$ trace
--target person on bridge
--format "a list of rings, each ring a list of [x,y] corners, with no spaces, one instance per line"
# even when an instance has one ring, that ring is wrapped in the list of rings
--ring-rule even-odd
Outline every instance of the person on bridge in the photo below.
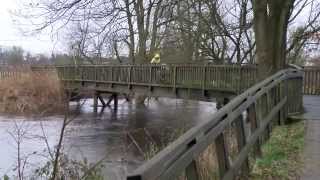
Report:
[[[153,64],[160,64],[161,60],[160,62],[160,54],[158,53],[156,53],[154,57],[152,59],[150,63]],[[157,75],[161,77],[162,75],[161,71],[158,70],[157,73]],[[158,101],[158,97],[154,97],[156,101],[157,99]],[[160,80],[156,80],[159,81],[162,79],[160,77]],[[150,97],[147,99],[150,100]]]
[[[160,54],[158,53],[156,53],[154,57],[152,59],[150,63],[153,64],[160,64]]]

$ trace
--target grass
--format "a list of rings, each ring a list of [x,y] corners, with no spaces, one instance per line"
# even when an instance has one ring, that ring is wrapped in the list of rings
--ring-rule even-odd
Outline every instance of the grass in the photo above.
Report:
[[[257,159],[256,163],[254,165],[250,180],[251,179],[259,180],[263,179],[267,180],[276,179],[285,179],[290,180],[295,179],[299,179],[300,171],[303,164],[302,155],[303,148],[304,144],[304,122],[297,122],[284,126],[277,126],[273,131],[271,137],[267,143],[262,147],[263,156],[261,159]]]

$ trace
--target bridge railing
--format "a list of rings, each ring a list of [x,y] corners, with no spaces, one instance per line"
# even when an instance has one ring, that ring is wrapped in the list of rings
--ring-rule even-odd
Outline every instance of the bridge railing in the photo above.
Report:
[[[177,88],[181,87],[185,88],[206,89],[211,89],[237,92],[241,92],[254,84],[256,80],[256,68],[253,66],[219,65],[117,65],[88,65],[84,66],[57,66],[58,73],[60,78],[65,81],[76,81],[123,84],[136,85],[145,85]]]
[[[21,67],[5,66],[0,66],[0,79],[13,78],[17,78],[21,76],[24,71],[25,73],[26,69],[25,67]]]
[[[304,94],[313,95],[320,95],[320,66],[307,66],[303,68],[304,74],[304,86],[303,90]]]
[[[18,78],[27,74],[30,72],[37,73],[48,73],[53,72],[56,70],[55,66],[33,66],[27,65],[15,66],[11,66],[8,65],[4,66],[0,66],[0,79],[13,78]]]
[[[196,180],[200,179],[198,168],[198,158],[210,145],[214,144],[215,148],[220,179],[233,179],[240,173],[245,176],[249,173],[249,153],[253,151],[254,157],[261,155],[261,144],[268,138],[274,124],[283,122],[290,110],[301,111],[302,90],[296,92],[298,93],[288,93],[293,86],[302,89],[302,82],[303,75],[301,71],[293,69],[289,69],[281,71],[250,88],[235,98],[221,109],[215,113],[211,119],[192,128],[171,144],[128,176],[126,180],[161,180],[176,179],[183,174],[187,179]],[[230,127],[235,128],[237,145],[237,152],[234,157],[229,154],[230,150],[226,146],[225,130]],[[250,128],[246,131],[244,125],[247,121]]]

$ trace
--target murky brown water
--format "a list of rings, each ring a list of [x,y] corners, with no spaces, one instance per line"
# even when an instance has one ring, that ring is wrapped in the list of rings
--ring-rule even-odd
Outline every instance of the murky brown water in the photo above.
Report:
[[[119,107],[116,113],[110,108],[98,109],[98,113],[93,113],[92,100],[87,100],[87,102],[79,108],[74,102],[70,104],[73,113],[78,115],[68,126],[64,142],[64,152],[70,157],[74,159],[81,159],[86,158],[91,162],[95,162],[105,158],[103,173],[109,180],[113,180],[124,179],[127,172],[130,172],[137,167],[144,161],[140,151],[132,145],[128,139],[127,132],[133,133],[145,128],[157,142],[161,136],[165,136],[174,132],[182,128],[189,128],[202,121],[206,120],[215,113],[215,103],[160,98],[158,101],[151,101],[144,106],[138,106],[133,103],[129,103],[123,100],[119,100]],[[48,138],[49,146],[53,147],[57,142],[61,126],[63,120],[63,116],[55,116],[37,119],[2,115],[0,118],[0,152],[1,156],[0,161],[0,175],[7,174],[14,174],[15,163],[16,159],[16,144],[12,135],[17,126],[27,130],[22,143],[23,155],[32,154],[29,159],[29,167],[41,164],[47,160],[38,154],[45,154],[46,145],[44,140],[39,137],[43,135],[41,128],[42,123],[45,133]]]

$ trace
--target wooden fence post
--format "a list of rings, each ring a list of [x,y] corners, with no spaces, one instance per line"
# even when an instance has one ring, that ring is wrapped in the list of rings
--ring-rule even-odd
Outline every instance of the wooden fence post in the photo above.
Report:
[[[228,158],[227,147],[226,149],[225,141],[223,133],[219,134],[215,140],[216,154],[218,162],[219,168],[219,174],[221,180],[229,169],[230,168],[230,164]]]
[[[237,137],[238,152],[241,152],[242,148],[245,147],[246,143],[246,138],[244,126],[243,117],[241,114],[235,121],[236,139]],[[241,172],[241,175],[244,177],[248,177],[249,175],[249,171],[250,171],[248,158],[247,157],[242,166]]]
[[[187,166],[186,171],[186,176],[187,180],[199,180],[199,176],[197,168],[197,165],[195,160],[194,160]]]
[[[259,127],[259,122],[257,117],[256,104],[257,103],[253,103],[248,109],[248,117],[251,127],[251,134],[255,132]],[[262,157],[261,144],[260,137],[257,142],[254,146],[254,155],[257,159],[258,158]]]

